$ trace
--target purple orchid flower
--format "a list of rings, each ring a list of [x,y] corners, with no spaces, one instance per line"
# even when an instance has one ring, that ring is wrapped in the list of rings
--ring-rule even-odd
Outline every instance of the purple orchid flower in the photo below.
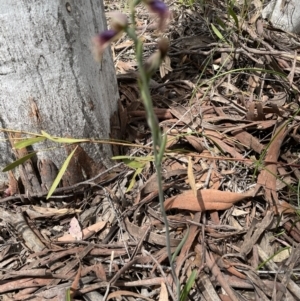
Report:
[[[148,6],[150,11],[158,15],[159,19],[159,22],[158,27],[160,31],[164,30],[166,23],[167,20],[170,16],[170,12],[167,5],[162,1],[160,0],[145,0],[146,5]]]
[[[93,51],[96,61],[100,62],[102,58],[103,53],[106,47],[112,42],[118,39],[122,34],[124,30],[127,26],[128,24],[126,15],[116,12],[118,13],[113,14],[112,17],[112,21],[111,28],[113,29],[109,29],[101,33],[95,37],[94,37],[92,41],[93,43]]]

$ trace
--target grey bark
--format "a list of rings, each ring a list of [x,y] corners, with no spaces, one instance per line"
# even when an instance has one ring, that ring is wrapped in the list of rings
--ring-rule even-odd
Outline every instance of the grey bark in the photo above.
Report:
[[[300,34],[300,0],[271,0],[268,4],[263,11],[262,17],[270,20],[275,28],[278,28],[288,32]]]
[[[106,49],[101,65],[94,61],[91,49],[91,38],[106,28],[106,24],[102,0],[78,0],[74,1],[56,0],[1,0],[0,5],[0,124],[1,128],[39,133],[43,130],[54,136],[81,138],[108,138],[110,130],[110,117],[117,108],[118,91],[114,67],[110,51]],[[111,150],[110,146],[96,145],[87,145],[85,148],[89,156],[96,162],[100,162],[107,166],[110,164]],[[44,162],[53,161],[59,168],[67,156],[65,148],[60,148],[39,153],[38,158]],[[2,140],[7,138],[7,134],[2,131],[0,143],[0,169],[15,160],[9,142]],[[53,143],[37,144],[36,149],[40,150],[53,146]],[[6,178],[5,174],[0,172],[0,179]]]

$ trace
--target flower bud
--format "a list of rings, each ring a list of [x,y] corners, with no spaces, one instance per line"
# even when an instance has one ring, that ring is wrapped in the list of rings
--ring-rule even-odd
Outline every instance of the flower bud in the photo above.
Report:
[[[146,72],[150,75],[150,76],[156,72],[156,71],[160,66],[167,53],[169,47],[169,43],[168,40],[169,39],[163,38],[162,39],[158,41],[158,50],[150,56],[145,65]]]
[[[127,16],[119,12],[114,12],[110,14],[111,20],[111,28],[119,32],[124,30],[128,25],[128,23]]]
[[[166,23],[167,19],[170,17],[170,13],[168,8],[166,4],[160,0],[144,0],[144,1],[149,8],[150,11],[157,14],[159,18],[159,22],[158,26],[159,30],[164,30]]]
[[[169,40],[166,38],[161,38],[158,42],[158,48],[161,54],[161,59],[164,59],[168,51],[169,47]]]
[[[111,14],[111,29],[105,31],[93,38],[93,51],[95,60],[99,62],[101,61],[103,53],[106,47],[112,42],[116,40],[121,36],[123,31],[125,30],[128,25],[128,23],[127,16],[119,12],[116,12]]]
[[[95,60],[99,62],[102,60],[102,56],[105,49],[110,43],[116,39],[119,34],[120,33],[112,29],[105,31],[93,38],[92,42],[93,44],[93,52]]]

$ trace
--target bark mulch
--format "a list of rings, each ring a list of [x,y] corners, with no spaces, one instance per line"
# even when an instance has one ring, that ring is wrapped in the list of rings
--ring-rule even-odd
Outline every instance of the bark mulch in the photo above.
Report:
[[[195,275],[195,281],[189,290],[187,300],[299,300],[300,226],[299,220],[300,174],[300,129],[299,90],[300,68],[300,37],[277,30],[260,17],[262,6],[260,1],[252,1],[248,7],[235,5],[229,13],[224,1],[210,0],[202,4],[195,2],[169,3],[173,17],[164,35],[170,39],[170,48],[167,58],[151,82],[151,91],[156,113],[162,129],[168,138],[163,167],[163,186],[170,233],[171,252],[179,251],[173,261],[182,292],[190,276]],[[122,144],[113,146],[114,154],[125,156],[97,177],[69,187],[58,188],[50,200],[46,200],[46,193],[17,194],[5,197],[3,187],[0,211],[0,300],[66,300],[67,289],[74,300],[176,300],[176,292],[167,256],[165,227],[159,205],[155,170],[152,162],[151,139],[138,87],[133,45],[125,35],[112,45],[120,92],[119,110],[112,119],[112,138],[133,143],[132,148]],[[137,9],[137,27],[145,48],[145,59],[153,53],[159,35],[155,29],[155,19],[140,5]],[[117,10],[128,11],[128,4],[106,1],[106,12]]]

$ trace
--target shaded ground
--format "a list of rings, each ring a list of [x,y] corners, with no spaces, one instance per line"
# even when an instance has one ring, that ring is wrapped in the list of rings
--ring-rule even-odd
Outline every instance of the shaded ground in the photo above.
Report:
[[[260,18],[260,6],[232,7],[233,13],[227,14],[227,8],[212,2],[204,7],[196,3],[183,9],[179,4],[171,4],[173,19],[165,35],[170,39],[170,51],[164,64],[151,83],[152,97],[162,129],[169,136],[164,164],[164,189],[171,236],[170,242],[173,254],[184,237],[186,241],[175,259],[176,273],[183,287],[194,270],[197,278],[189,293],[190,300],[298,300],[300,295],[299,279],[300,233],[298,206],[300,173],[299,168],[299,57],[297,53],[300,43],[299,37],[275,30]],[[112,120],[113,127],[112,136],[135,143],[135,147],[114,146],[115,154],[132,155],[130,159],[101,174],[101,182],[94,179],[71,187],[58,189],[52,199],[46,202],[45,197],[18,195],[1,199],[1,239],[0,260],[1,272],[0,295],[3,300],[65,300],[65,289],[72,287],[74,300],[139,300],[175,300],[176,290],[173,285],[167,258],[165,230],[158,202],[154,168],[151,159],[151,140],[136,80],[134,55],[131,42],[124,37],[112,46],[120,89],[119,113]],[[154,23],[145,9],[139,6],[137,23],[141,38],[145,41],[145,59],[155,50],[156,33]],[[128,9],[107,1],[107,11]],[[218,23],[218,18],[223,21],[223,28]],[[238,16],[238,22],[231,16]]]

